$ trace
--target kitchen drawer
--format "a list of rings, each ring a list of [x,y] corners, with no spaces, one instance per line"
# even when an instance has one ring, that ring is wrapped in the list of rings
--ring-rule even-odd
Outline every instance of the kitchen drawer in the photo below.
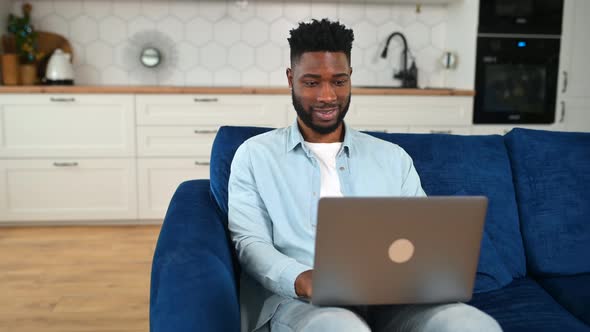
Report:
[[[0,221],[42,221],[99,220],[124,220],[137,218],[136,177],[136,160],[130,158],[114,159],[81,159],[25,160],[1,160],[0,165]]]
[[[287,120],[287,111],[291,103],[290,97],[283,95],[158,95],[138,95],[136,101],[137,125],[162,125],[166,126],[173,125],[197,125],[202,129],[216,129],[222,125],[250,126],[285,127]]]
[[[209,164],[208,160],[187,158],[167,159],[162,159],[140,158],[138,162],[139,213],[139,219],[154,219],[163,220],[170,201],[178,185],[184,181],[196,179],[209,179]]]
[[[385,126],[374,125],[370,126],[365,126],[361,128],[357,127],[352,127],[356,130],[361,131],[366,131],[384,133],[407,133],[409,129],[408,127],[403,127]]]
[[[0,130],[3,134],[0,140],[0,157],[16,159],[31,157],[43,158],[48,157],[130,157],[134,155],[135,144],[134,105],[134,97],[130,95],[58,95],[42,94],[24,95],[3,95],[0,101]]]
[[[138,156],[142,157],[157,156],[176,156],[181,157],[183,156],[209,159],[211,148],[218,129],[200,129],[196,126],[191,127],[179,126],[175,127],[169,126],[162,127],[150,126],[142,126],[137,128],[137,142]]]
[[[356,128],[372,128],[376,126],[383,128],[411,126],[470,126],[472,121],[472,97],[446,96],[354,96],[346,118],[347,123]]]
[[[424,127],[418,126],[413,126],[409,128],[409,133],[419,133],[438,134],[442,134],[465,135],[471,135],[471,127],[466,126],[464,127],[447,127],[425,126]]]

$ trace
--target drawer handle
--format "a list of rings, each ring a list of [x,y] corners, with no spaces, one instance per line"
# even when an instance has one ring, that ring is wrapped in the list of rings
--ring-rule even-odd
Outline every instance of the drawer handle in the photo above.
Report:
[[[195,165],[200,166],[208,166],[211,164],[208,162],[203,162],[197,161],[196,160]]]
[[[194,133],[197,134],[214,134],[218,132],[218,130],[194,130]]]
[[[52,164],[56,167],[75,167],[79,165],[78,162],[55,162]]]
[[[72,98],[61,98],[51,97],[50,100],[52,102],[74,102],[76,101],[75,98],[71,97]]]
[[[433,134],[452,134],[452,130],[430,130],[430,133]]]
[[[194,102],[217,102],[219,101],[218,98],[194,98]]]

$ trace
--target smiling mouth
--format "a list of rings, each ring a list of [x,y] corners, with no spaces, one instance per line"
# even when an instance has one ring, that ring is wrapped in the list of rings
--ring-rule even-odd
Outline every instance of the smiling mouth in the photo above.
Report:
[[[322,113],[328,113],[333,112],[339,109],[337,108],[339,107],[335,106],[333,107],[328,107],[314,108],[313,107],[314,111]]]
[[[337,107],[333,107],[331,108],[314,108],[314,110],[319,118],[322,120],[332,120],[334,117],[338,109]]]

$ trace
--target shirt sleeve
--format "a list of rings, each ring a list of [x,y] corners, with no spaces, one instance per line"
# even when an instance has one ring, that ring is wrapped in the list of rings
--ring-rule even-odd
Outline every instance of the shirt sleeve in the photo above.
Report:
[[[401,158],[402,162],[402,171],[403,175],[402,187],[401,192],[403,196],[420,197],[425,197],[426,194],[421,186],[420,178],[413,164],[413,161],[409,155],[402,149],[402,154]]]
[[[273,241],[273,225],[263,201],[258,191],[250,157],[249,147],[246,142],[237,151],[232,162],[228,188],[228,225],[232,240],[237,252],[238,258],[242,268],[266,288],[279,295],[293,298],[297,297],[294,284],[298,275],[311,268],[285,255],[275,248]]]

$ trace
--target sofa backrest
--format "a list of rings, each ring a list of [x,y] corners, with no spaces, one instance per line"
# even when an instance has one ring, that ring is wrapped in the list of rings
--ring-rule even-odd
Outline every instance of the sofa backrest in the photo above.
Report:
[[[428,195],[484,195],[490,198],[476,284],[476,291],[485,291],[499,288],[511,282],[513,278],[526,276],[526,266],[523,246],[521,237],[509,159],[503,140],[501,136],[467,136],[420,134],[397,134],[369,133],[372,135],[399,145],[409,153],[421,178],[423,187]],[[238,147],[248,138],[270,130],[269,128],[242,127],[221,127],[218,133],[213,146],[211,161],[211,190],[220,209],[225,215],[227,221],[227,191],[231,162]]]
[[[522,232],[529,270],[533,275],[540,276],[570,275],[581,273],[590,273],[590,260],[586,256],[590,251],[590,133],[572,133],[522,129],[514,129],[504,137],[509,152],[514,178]]]
[[[424,190],[429,196],[444,195],[483,195],[488,197],[489,203],[481,252],[478,278],[475,290],[490,290],[500,288],[515,278],[525,277],[526,273],[526,263],[519,222],[509,158],[502,137],[497,135],[481,136],[469,136],[426,134],[392,134],[370,133],[375,136],[399,145],[412,157],[416,169],[421,179]]]
[[[219,130],[216,136],[212,147],[210,165],[210,173],[211,191],[218,206],[227,220],[228,208],[228,185],[231,163],[238,148],[242,143],[251,137],[258,135],[271,130],[273,128],[253,127],[222,126]]]

